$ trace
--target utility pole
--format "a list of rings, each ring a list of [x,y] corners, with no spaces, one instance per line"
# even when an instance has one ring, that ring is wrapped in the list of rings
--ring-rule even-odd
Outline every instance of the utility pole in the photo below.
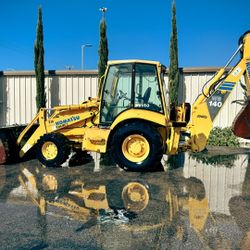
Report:
[[[90,44],[83,44],[85,45],[81,45],[81,70],[85,69],[84,68],[84,49],[88,47],[92,47],[92,45]]]

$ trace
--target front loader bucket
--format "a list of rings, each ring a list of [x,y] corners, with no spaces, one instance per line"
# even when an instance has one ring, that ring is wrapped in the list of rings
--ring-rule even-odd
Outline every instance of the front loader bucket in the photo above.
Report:
[[[24,128],[24,126],[11,126],[13,127],[8,127],[0,128],[0,164],[4,164],[8,163],[17,162],[20,160],[19,155],[19,148],[16,142],[19,135]]]
[[[17,147],[15,143],[15,137],[13,132],[11,128],[0,128],[0,164],[4,164],[9,162],[16,158],[16,153],[18,152]]]
[[[242,108],[234,120],[232,127],[233,133],[237,136],[246,139],[250,139],[250,101],[248,101],[246,105],[243,107]]]

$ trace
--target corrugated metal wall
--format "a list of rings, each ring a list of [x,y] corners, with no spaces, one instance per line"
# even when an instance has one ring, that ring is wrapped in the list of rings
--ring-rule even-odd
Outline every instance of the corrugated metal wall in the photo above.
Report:
[[[29,123],[36,113],[36,80],[33,72],[9,72],[0,77],[0,87],[1,91],[0,96],[0,125],[3,126],[17,124],[25,124]],[[91,96],[96,96],[97,90],[97,74],[95,71],[91,72],[83,72],[85,73],[63,71],[54,73],[46,74],[46,81],[45,79],[47,102],[47,107],[53,107],[59,105],[63,105],[78,104],[85,100]]]
[[[24,124],[29,123],[36,113],[36,84],[34,72],[4,72],[0,77],[0,125],[3,126],[17,124]],[[80,71],[50,71],[45,74],[46,77],[47,107],[52,107],[58,105],[73,104],[77,104],[85,100],[90,96],[96,96],[97,90],[97,71],[88,71],[84,72]],[[201,93],[202,87],[207,80],[211,78],[215,71],[211,69],[206,68],[202,69],[184,69],[180,79],[181,81],[179,95],[182,101],[193,103],[197,96]],[[230,126],[235,116],[242,107],[238,104],[232,104],[232,100],[238,100],[243,99],[243,92],[239,84],[237,87],[232,93],[216,120],[214,126],[218,126],[223,127]]]

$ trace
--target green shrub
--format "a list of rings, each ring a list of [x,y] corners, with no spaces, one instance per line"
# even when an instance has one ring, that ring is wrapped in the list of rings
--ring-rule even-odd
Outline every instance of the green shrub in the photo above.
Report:
[[[229,127],[225,128],[215,127],[211,132],[208,141],[208,145],[215,146],[222,146],[235,147],[239,147],[239,140],[233,133],[231,128]]]

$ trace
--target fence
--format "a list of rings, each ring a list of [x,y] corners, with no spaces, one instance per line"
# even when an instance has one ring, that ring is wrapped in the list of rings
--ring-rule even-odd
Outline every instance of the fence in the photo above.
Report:
[[[16,124],[25,124],[29,123],[36,113],[36,83],[35,76],[33,71],[12,71],[7,72],[0,72],[0,100],[0,126],[6,126]],[[85,100],[90,96],[96,96],[97,90],[97,71],[47,71],[45,83],[46,85],[47,103],[47,107],[52,107],[58,105],[78,104]],[[181,101],[193,103],[197,96],[201,93],[202,87],[212,76],[218,69],[216,68],[187,68],[182,70],[180,78],[180,82],[179,97]],[[239,84],[238,84],[224,106],[222,110],[216,119],[214,126],[226,127],[231,125],[236,115],[241,108],[239,104],[232,103],[232,101],[243,99],[243,91]]]

